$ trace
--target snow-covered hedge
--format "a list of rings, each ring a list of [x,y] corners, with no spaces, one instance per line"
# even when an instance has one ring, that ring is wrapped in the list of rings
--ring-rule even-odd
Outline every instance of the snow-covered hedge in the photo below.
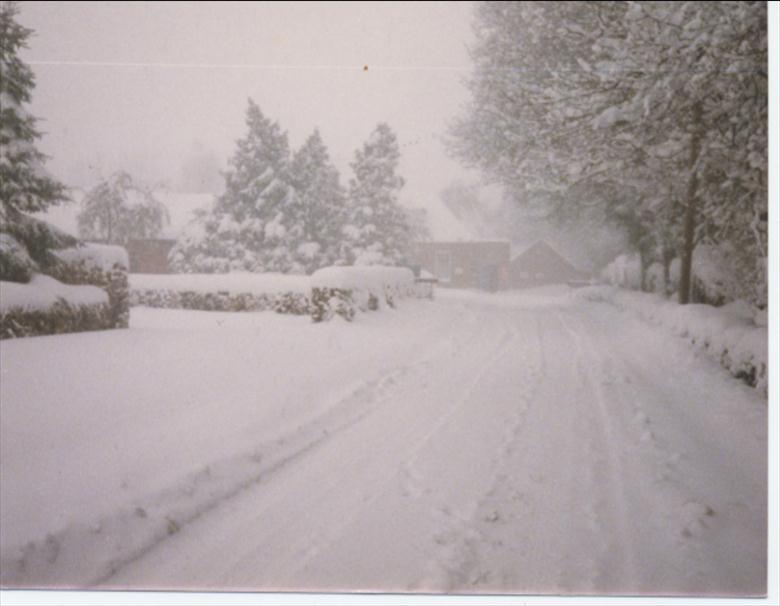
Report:
[[[272,310],[280,313],[304,315],[309,313],[309,278],[305,276],[277,274],[259,274],[243,272],[224,274],[130,274],[130,305],[164,308],[173,308],[209,311],[257,311]]]
[[[329,319],[337,314],[348,320],[353,318],[357,310],[365,311],[378,309],[384,306],[394,307],[397,298],[417,296],[414,275],[411,269],[385,266],[350,266],[322,268],[311,275],[311,313],[313,320],[317,322]]]
[[[72,247],[49,251],[53,258],[47,269],[48,275],[34,273],[27,282],[3,282],[0,297],[0,337],[5,338],[127,327],[129,318],[129,305],[127,279],[127,254],[122,247],[93,244],[79,244]]]
[[[394,307],[399,297],[429,297],[427,290],[416,285],[412,271],[406,268],[379,266],[324,267],[310,276],[278,274],[259,274],[243,272],[223,274],[130,274],[130,305],[211,311],[258,311],[271,310],[281,313],[301,315],[310,314],[315,321],[327,320],[335,314],[351,320],[358,310],[366,311],[379,309],[384,306]]]
[[[112,328],[114,322],[108,293],[103,289],[89,285],[69,285],[42,274],[34,274],[29,283],[7,282],[0,282],[0,338],[9,338],[55,334]]]
[[[104,289],[108,294],[112,328],[127,328],[129,320],[128,256],[125,249],[118,246],[89,243],[55,251],[53,252],[60,261],[51,271],[52,275],[62,282],[69,284],[92,285]]]
[[[633,311],[649,322],[666,327],[676,335],[686,338],[694,345],[722,364],[734,376],[755,387],[763,390],[767,389],[768,328],[763,323],[765,316],[756,314],[750,306],[743,302],[736,302],[720,307],[701,304],[680,305],[654,294],[634,292],[606,286],[598,286],[576,290],[572,296],[597,301],[605,301],[620,308]]]

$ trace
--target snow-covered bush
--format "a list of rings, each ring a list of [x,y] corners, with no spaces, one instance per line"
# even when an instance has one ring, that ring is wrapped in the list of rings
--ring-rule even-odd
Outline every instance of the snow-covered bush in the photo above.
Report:
[[[0,282],[0,339],[108,329],[115,325],[108,293],[96,286],[86,285],[77,286],[64,284],[51,277],[36,273],[28,283]]]
[[[229,274],[131,274],[130,279],[130,305],[208,311],[262,311],[269,310],[285,314],[305,315],[309,313],[309,282],[308,277],[278,274],[256,274],[242,272]]]
[[[582,288],[573,292],[572,296],[592,301],[607,302],[621,309],[634,312],[647,321],[664,327],[676,335],[687,339],[693,345],[721,364],[734,376],[755,387],[763,390],[767,390],[768,346],[767,328],[756,321],[753,307],[745,302],[736,302],[720,307],[703,304],[680,305],[654,294],[634,292],[603,286]]]
[[[349,321],[353,318],[357,310],[366,311],[380,309],[383,305],[394,307],[397,298],[417,296],[414,275],[411,269],[376,265],[369,266],[329,267],[316,271],[311,277],[311,312],[313,320],[317,322],[330,319],[334,315],[340,315]]]

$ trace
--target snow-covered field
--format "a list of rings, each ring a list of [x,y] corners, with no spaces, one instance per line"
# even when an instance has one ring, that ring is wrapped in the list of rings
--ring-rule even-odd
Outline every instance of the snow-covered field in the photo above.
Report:
[[[396,310],[359,315],[355,322],[313,323],[306,317],[133,308],[129,330],[4,341],[1,348],[0,487],[0,566],[3,586],[300,590],[358,590],[485,593],[758,594],[765,592],[767,399],[676,338],[609,304],[575,298],[564,287],[501,295],[440,291],[436,301],[402,300]]]

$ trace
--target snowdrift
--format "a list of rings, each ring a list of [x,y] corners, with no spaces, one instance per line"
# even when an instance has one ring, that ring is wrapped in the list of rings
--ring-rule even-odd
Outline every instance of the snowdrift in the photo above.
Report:
[[[754,320],[752,309],[746,304],[737,302],[721,307],[699,304],[680,305],[654,294],[630,291],[608,286],[595,286],[581,289],[572,293],[572,297],[606,302],[624,310],[630,310],[651,323],[665,327],[676,335],[689,339],[692,344],[720,363],[734,376],[754,387],[767,391],[768,336],[766,326],[759,326]]]

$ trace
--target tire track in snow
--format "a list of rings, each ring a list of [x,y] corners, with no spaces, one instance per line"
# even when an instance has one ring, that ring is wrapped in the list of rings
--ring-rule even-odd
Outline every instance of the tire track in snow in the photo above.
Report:
[[[321,446],[327,441],[366,418],[387,400],[386,391],[406,375],[417,372],[429,362],[427,357],[416,362],[387,371],[380,376],[354,387],[318,416],[290,431],[258,445],[253,450],[208,463],[185,478],[180,483],[139,501],[131,507],[90,522],[80,522],[46,534],[44,539],[9,549],[1,562],[2,584],[10,587],[45,586],[66,583],[70,586],[87,587],[108,583],[121,570],[142,558],[189,526],[225,503],[272,479],[274,475]]]
[[[484,414],[502,413],[501,422],[502,430],[490,466],[490,476],[479,494],[475,495],[466,508],[456,503],[430,504],[439,522],[433,537],[436,547],[435,557],[429,562],[427,573],[408,587],[410,591],[435,589],[447,592],[474,592],[501,582],[496,570],[485,560],[485,550],[501,550],[504,546],[502,540],[491,536],[488,530],[502,523],[502,516],[508,515],[505,505],[499,498],[500,490],[509,482],[512,472],[506,463],[516,448],[521,428],[524,424],[529,403],[534,399],[544,373],[544,361],[528,359],[527,353],[532,351],[538,354],[541,350],[518,337],[522,334],[514,319],[504,312],[508,331],[497,352],[485,361],[467,393],[460,399],[458,408],[438,425],[415,450],[415,458],[421,458],[427,445],[446,424],[454,421],[457,416],[469,411],[467,404],[473,404],[477,394],[482,405],[486,404],[484,397],[490,386],[505,384],[508,377],[513,377],[513,385],[523,385],[520,391],[503,394],[504,402],[493,401]],[[534,317],[535,331],[537,343],[541,343],[539,318]],[[512,365],[509,361],[525,363],[521,369]]]
[[[581,320],[579,330],[572,328],[570,321],[566,320],[561,312],[557,312],[558,319],[572,339],[575,349],[575,363],[586,394],[592,394],[589,410],[595,412],[597,416],[586,415],[590,430],[586,433],[593,455],[590,460],[595,476],[604,484],[589,494],[603,496],[606,501],[595,508],[591,503],[591,511],[600,525],[602,537],[613,537],[606,548],[601,550],[599,568],[595,578],[591,579],[593,591],[609,590],[620,584],[630,587],[636,586],[637,571],[625,487],[625,471],[616,447],[623,442],[617,438],[606,405],[606,397],[600,380],[594,373],[594,367],[603,367],[604,359],[591,340],[584,337],[590,333]],[[611,533],[610,528],[615,528],[616,533]],[[580,399],[584,403],[590,399]]]
[[[381,474],[376,481],[372,478],[370,484],[363,484],[359,493],[349,492],[350,485],[342,485],[345,491],[338,496],[342,514],[326,526],[321,524],[305,535],[287,542],[284,552],[279,553],[273,566],[265,571],[273,577],[272,569],[278,571],[275,582],[279,583],[282,578],[294,578],[298,571],[305,569],[309,562],[329,550],[329,545],[338,540],[343,529],[349,525],[352,515],[350,508],[356,506],[367,507],[382,494],[377,488],[376,484],[386,484],[392,476]],[[424,371],[433,361],[453,355],[459,355],[458,348],[454,348],[453,336],[464,342],[473,342],[482,332],[477,314],[469,310],[463,324],[472,337],[468,339],[462,330],[456,333],[447,332],[447,338],[435,343],[415,365],[416,373],[404,373],[396,380],[391,376],[387,381],[387,391],[381,396],[382,404],[395,400],[408,389],[410,383],[415,389],[415,393],[428,382]],[[323,502],[332,499],[339,484],[320,484],[306,497],[313,509],[319,508]],[[406,435],[414,435],[414,427],[399,435],[383,434],[380,441],[372,440],[372,451],[383,451],[386,447],[384,443],[407,439]],[[346,433],[355,434],[361,430],[331,432],[331,436],[337,439],[318,442],[317,452],[335,449],[327,447],[343,440]],[[364,426],[360,422],[366,422],[372,415],[365,414],[343,430]],[[374,390],[369,386],[358,394],[357,400],[371,398]],[[252,497],[253,491],[247,490],[236,496],[245,502]],[[244,556],[249,560],[262,554],[251,548]],[[312,462],[319,466],[311,457],[306,457],[306,467],[310,467]],[[295,465],[296,469],[304,472],[303,477],[310,473],[300,465]],[[272,477],[287,478],[290,474],[286,473]],[[275,507],[273,502],[266,502],[265,507]],[[282,589],[287,586],[282,584],[273,586]],[[110,577],[107,582],[114,583],[114,577]],[[300,457],[290,463],[296,463],[304,457]],[[379,406],[372,406],[372,411],[378,410]],[[506,335],[506,341],[511,340],[511,335]],[[268,490],[274,491],[274,487],[268,486]]]

